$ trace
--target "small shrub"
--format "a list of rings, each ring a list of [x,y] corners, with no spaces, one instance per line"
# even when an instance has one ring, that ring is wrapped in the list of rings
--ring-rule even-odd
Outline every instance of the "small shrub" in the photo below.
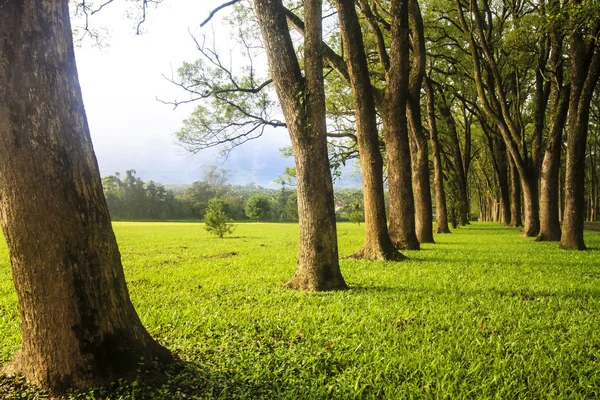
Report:
[[[222,239],[225,234],[231,234],[236,227],[231,223],[232,221],[223,209],[223,201],[217,198],[211,198],[209,201],[204,220],[205,224],[205,229],[210,233],[218,236]]]
[[[363,222],[364,222],[364,213],[361,211],[354,211],[348,215],[349,221],[358,224],[360,227],[360,223]]]

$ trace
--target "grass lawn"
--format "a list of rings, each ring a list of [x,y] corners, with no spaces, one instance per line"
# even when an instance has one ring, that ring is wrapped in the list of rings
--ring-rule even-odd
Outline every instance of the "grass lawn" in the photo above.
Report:
[[[224,399],[425,398],[496,398],[500,399],[579,398],[600,398],[600,232],[586,232],[587,252],[569,252],[558,249],[557,243],[536,243],[519,235],[519,231],[492,223],[476,223],[435,238],[438,244],[424,245],[421,251],[404,252],[411,260],[394,263],[341,259],[341,269],[351,290],[331,293],[307,293],[288,290],[281,285],[294,274],[298,231],[296,224],[240,223],[232,238],[219,239],[208,235],[199,223],[114,223],[132,299],[147,329],[184,361],[171,371],[168,382],[153,389],[137,382],[116,384],[110,388],[72,395],[79,398],[155,398],[159,399],[220,398]],[[0,249],[0,365],[9,361],[19,347],[19,321],[5,244]],[[362,242],[363,228],[344,222],[338,226],[341,257],[357,252]],[[0,396],[44,396],[28,388],[14,389],[15,379],[0,378]]]

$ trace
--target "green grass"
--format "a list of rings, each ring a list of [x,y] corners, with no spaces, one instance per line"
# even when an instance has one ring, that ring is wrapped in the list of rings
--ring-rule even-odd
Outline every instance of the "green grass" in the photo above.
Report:
[[[232,238],[219,239],[208,235],[199,223],[114,223],[132,299],[147,329],[184,361],[170,372],[169,381],[154,389],[137,382],[116,384],[109,388],[71,395],[77,397],[185,399],[190,398],[302,399],[345,398],[499,398],[566,398],[600,398],[600,232],[586,232],[587,252],[560,251],[556,243],[534,243],[532,239],[520,237],[518,230],[480,222],[436,237],[437,244],[424,245],[422,251],[405,252],[411,260],[395,263],[341,259],[342,271],[351,290],[331,293],[304,293],[286,289],[281,284],[295,273],[298,227],[293,224],[239,224]],[[8,362],[19,347],[19,322],[6,249],[2,246],[0,272],[0,364]],[[363,227],[345,223],[338,225],[341,256],[347,256],[360,249]],[[14,387],[15,380],[0,380],[0,394],[33,398],[44,393]]]

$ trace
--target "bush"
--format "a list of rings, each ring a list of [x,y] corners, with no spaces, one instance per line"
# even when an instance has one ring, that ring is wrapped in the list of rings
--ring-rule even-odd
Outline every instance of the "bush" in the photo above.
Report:
[[[231,234],[235,227],[231,222],[232,221],[223,209],[224,202],[217,198],[213,198],[209,200],[204,219],[205,225],[205,229],[210,233],[218,236],[222,239],[225,234]]]

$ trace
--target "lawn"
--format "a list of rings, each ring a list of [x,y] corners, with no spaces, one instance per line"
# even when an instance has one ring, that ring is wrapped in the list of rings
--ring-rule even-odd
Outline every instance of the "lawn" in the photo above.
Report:
[[[569,252],[558,249],[557,243],[536,243],[519,235],[519,231],[492,223],[476,223],[435,238],[438,243],[424,245],[421,251],[405,252],[410,261],[395,263],[341,259],[342,271],[351,289],[343,292],[307,293],[288,290],[281,284],[294,274],[298,231],[297,224],[240,223],[231,238],[219,239],[208,235],[199,223],[128,223],[114,223],[132,298],[144,324],[157,339],[178,355],[183,362],[170,370],[168,381],[153,389],[137,382],[72,395],[81,398],[155,398],[159,399],[220,398],[224,399],[423,398],[532,398],[600,398],[600,232],[586,232],[587,252]],[[0,365],[9,361],[19,347],[19,324],[6,247],[0,248]],[[344,222],[338,225],[340,256],[349,256],[361,246],[363,228]],[[42,392],[11,387],[16,381],[5,378],[0,381],[0,396],[44,396]]]

